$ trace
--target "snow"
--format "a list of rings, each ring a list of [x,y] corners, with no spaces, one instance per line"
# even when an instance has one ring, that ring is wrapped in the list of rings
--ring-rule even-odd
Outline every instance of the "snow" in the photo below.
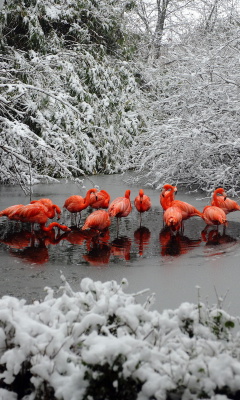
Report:
[[[123,289],[127,283],[125,279],[119,285],[116,281],[100,282],[85,278],[80,282],[80,290],[75,293],[62,275],[63,285],[56,292],[50,288],[46,288],[47,294],[44,300],[28,304],[24,301],[10,296],[5,296],[0,299],[0,318],[1,322],[0,337],[0,358],[1,368],[0,379],[4,384],[4,389],[0,394],[1,398],[16,399],[17,395],[12,389],[15,380],[19,373],[24,373],[24,365],[28,365],[33,387],[31,394],[25,395],[24,400],[34,399],[39,390],[46,390],[47,386],[53,389],[56,399],[67,400],[83,399],[90,386],[94,387],[105,371],[112,370],[115,375],[112,384],[115,391],[120,390],[122,378],[127,386],[129,378],[133,382],[140,383],[137,400],[148,400],[152,396],[158,400],[165,399],[171,393],[181,393],[182,399],[197,399],[201,393],[206,393],[211,399],[222,400],[227,398],[224,394],[225,387],[232,394],[240,389],[239,332],[231,333],[230,329],[236,320],[221,309],[206,307],[203,303],[193,304],[185,302],[176,310],[150,311],[148,300],[145,305],[137,303],[137,294],[126,294]],[[222,395],[217,394],[216,390],[222,390]]]

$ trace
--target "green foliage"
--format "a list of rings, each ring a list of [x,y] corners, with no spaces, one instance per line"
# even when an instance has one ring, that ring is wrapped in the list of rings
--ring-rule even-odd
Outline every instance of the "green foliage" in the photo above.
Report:
[[[60,47],[73,47],[77,44],[103,46],[109,54],[116,54],[120,48],[119,44],[124,42],[125,33],[122,28],[122,16],[124,11],[133,8],[133,2],[125,3],[117,2],[109,2],[102,0],[97,1],[87,0],[68,1],[54,0],[49,0],[42,2],[37,2],[34,0],[30,0],[26,2],[17,0],[10,0],[5,7],[1,17],[3,25],[3,44],[26,51],[33,50],[44,54]]]
[[[120,354],[113,361],[111,365],[108,363],[89,365],[91,364],[86,364],[87,370],[86,370],[84,379],[88,381],[88,386],[84,396],[82,400],[87,400],[92,397],[95,400],[110,400],[114,399],[119,400],[133,400],[137,399],[138,394],[141,389],[142,384],[139,380],[132,377],[125,377],[123,372],[124,362],[126,361],[126,357]]]

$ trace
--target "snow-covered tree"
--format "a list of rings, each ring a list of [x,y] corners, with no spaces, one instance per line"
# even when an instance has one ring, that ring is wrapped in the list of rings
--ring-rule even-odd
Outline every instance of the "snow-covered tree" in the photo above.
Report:
[[[232,8],[229,13],[221,13],[215,17],[210,29],[209,17],[206,30],[206,18],[198,19],[194,25],[189,27],[189,34],[184,33],[181,39],[165,46],[158,63],[145,65],[141,70],[141,74],[145,89],[147,88],[150,100],[146,102],[150,122],[146,131],[137,140],[134,156],[134,163],[138,163],[139,173],[149,185],[159,188],[166,182],[172,182],[192,188],[199,188],[210,192],[216,185],[221,185],[228,189],[232,188],[232,195],[240,189],[239,170],[240,159],[239,116],[240,101],[239,96],[240,81],[239,72],[239,41],[240,35],[237,8],[234,15]]]
[[[17,181],[23,185],[36,182],[43,177],[48,179],[101,172],[110,173],[121,171],[129,165],[127,151],[136,133],[141,119],[135,108],[135,102],[139,95],[134,77],[126,60],[131,52],[125,39],[122,20],[123,14],[133,6],[131,1],[92,1],[88,0],[66,1],[49,0],[44,2],[35,0],[25,1],[11,0],[5,3],[0,15],[2,27],[0,68],[1,68],[0,87],[0,123],[1,127],[0,148],[0,181],[4,183],[13,183]]]

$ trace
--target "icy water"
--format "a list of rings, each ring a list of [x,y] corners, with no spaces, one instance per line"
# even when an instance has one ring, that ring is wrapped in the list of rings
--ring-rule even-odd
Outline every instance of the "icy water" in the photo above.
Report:
[[[91,236],[83,236],[77,228],[68,234],[60,232],[48,234],[35,233],[35,240],[31,237],[30,228],[27,224],[23,226],[11,221],[7,221],[5,217],[0,219],[0,264],[1,270],[0,295],[11,295],[25,299],[29,302],[46,297],[44,289],[48,285],[56,290],[61,284],[62,273],[74,290],[78,290],[80,280],[85,277],[102,281],[115,280],[120,283],[124,277],[129,282],[125,292],[135,293],[149,288],[148,295],[155,292],[156,298],[154,307],[160,311],[170,308],[175,310],[183,301],[198,302],[198,286],[201,300],[211,305],[217,303],[217,295],[223,299],[223,308],[233,315],[240,315],[240,211],[228,215],[229,224],[224,235],[221,227],[218,232],[212,229],[206,238],[202,234],[205,224],[200,218],[195,217],[186,221],[183,235],[178,235],[172,238],[163,230],[162,211],[159,202],[159,191],[145,188],[145,193],[151,197],[152,209],[143,215],[141,229],[139,223],[139,215],[134,208],[129,217],[121,219],[118,235],[116,220],[114,219],[108,233],[103,235],[98,242]],[[127,184],[127,175],[115,175],[113,176],[95,176],[85,180],[85,189],[73,183],[64,181],[54,184],[41,184],[34,186],[32,199],[47,197],[62,208],[66,198],[74,194],[85,196],[86,191],[95,185],[108,191],[113,199],[124,194],[126,189],[131,189],[131,197],[132,203],[140,187]],[[27,204],[29,200],[18,187],[0,186],[0,210],[15,204]],[[176,198],[192,204],[200,210],[209,203],[209,198],[204,198],[202,193],[186,193],[179,191]],[[70,218],[65,211],[60,221],[70,226]],[[81,225],[91,210],[83,210]],[[138,301],[144,302],[148,294],[141,294]]]

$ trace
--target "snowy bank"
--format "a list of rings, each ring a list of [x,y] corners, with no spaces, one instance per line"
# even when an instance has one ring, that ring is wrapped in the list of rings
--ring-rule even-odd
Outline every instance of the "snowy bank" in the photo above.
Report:
[[[83,279],[80,284],[80,292],[74,292],[62,276],[63,285],[57,293],[48,287],[45,299],[29,305],[23,300],[8,296],[0,298],[0,364],[0,399],[5,400],[40,400],[53,399],[70,400],[105,400],[110,399],[139,400],[186,399],[208,398],[222,400],[240,395],[240,333],[230,333],[237,320],[215,306],[211,307],[201,304],[182,303],[177,310],[150,311],[155,296],[149,296],[144,304],[137,303],[137,296],[124,293],[123,288],[127,283],[124,279],[120,285],[114,281],[104,282],[95,282],[88,278]]]

